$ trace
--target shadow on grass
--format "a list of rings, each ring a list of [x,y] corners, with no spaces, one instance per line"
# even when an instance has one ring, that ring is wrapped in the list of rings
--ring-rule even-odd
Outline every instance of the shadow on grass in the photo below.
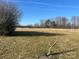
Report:
[[[11,36],[56,36],[58,35],[61,36],[66,34],[56,33],[50,33],[42,32],[30,31],[17,31],[10,35]]]

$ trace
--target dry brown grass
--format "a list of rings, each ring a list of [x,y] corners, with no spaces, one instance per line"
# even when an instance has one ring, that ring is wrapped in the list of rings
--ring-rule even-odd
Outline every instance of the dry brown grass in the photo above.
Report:
[[[34,55],[35,56],[36,55],[41,56],[39,55],[43,55],[48,52],[48,49],[50,46],[51,45],[55,42],[56,39],[57,41],[57,42],[55,46],[51,48],[53,49],[50,49],[54,52],[58,52],[71,49],[74,48],[78,47],[76,48],[78,48],[79,44],[79,32],[78,34],[79,30],[77,29],[53,29],[49,28],[51,29],[45,28],[40,29],[42,28],[17,28],[16,31],[18,31],[22,34],[21,35],[8,36],[4,37],[6,36],[0,36],[0,59],[4,59],[2,58],[7,59],[35,59]],[[55,58],[60,59],[79,59],[79,48],[77,51],[73,51],[71,52],[65,53],[58,55],[53,56],[52,58],[57,59]],[[28,36],[27,32],[31,33],[32,32],[31,36],[30,33]],[[27,34],[23,34],[24,32]],[[41,33],[43,34],[38,34]]]

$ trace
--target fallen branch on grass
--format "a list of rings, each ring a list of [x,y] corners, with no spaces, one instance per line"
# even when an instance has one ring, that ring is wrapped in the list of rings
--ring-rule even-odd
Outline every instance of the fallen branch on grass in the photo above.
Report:
[[[77,48],[74,48],[69,50],[57,52],[54,52],[53,54],[52,50],[50,54],[45,54],[48,58],[50,55],[54,56],[52,55],[57,55],[65,53],[70,52],[77,50]]]
[[[59,51],[61,52],[55,52],[51,51],[51,48],[55,46],[57,42],[56,40],[54,43],[54,44],[49,47],[48,51],[49,52],[44,55],[38,56],[39,55],[34,56],[39,59],[44,56],[44,57],[48,58],[52,56],[61,54],[69,52],[76,51],[77,49],[78,48],[73,48],[69,50]]]
[[[56,40],[53,45],[50,46],[48,51],[47,55],[51,54],[52,50],[51,52],[51,48],[55,46],[57,42],[57,40]]]

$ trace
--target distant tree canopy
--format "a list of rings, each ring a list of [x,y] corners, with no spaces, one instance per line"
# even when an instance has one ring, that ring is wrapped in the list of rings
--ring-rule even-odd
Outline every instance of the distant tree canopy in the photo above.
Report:
[[[14,3],[9,3],[8,1],[8,3],[4,1],[0,1],[0,32],[1,36],[2,34],[6,35],[7,34],[12,34],[10,33],[14,32],[15,29],[17,24],[18,24],[18,20],[21,14],[20,11],[16,6],[17,5],[12,4]]]
[[[57,16],[57,17],[50,19],[45,19],[40,21],[39,23],[35,24],[34,28],[35,27],[37,26],[40,28],[79,28],[79,16],[74,16],[70,19],[72,20],[70,22],[66,17],[62,16]],[[38,26],[38,25],[39,25],[40,26]]]

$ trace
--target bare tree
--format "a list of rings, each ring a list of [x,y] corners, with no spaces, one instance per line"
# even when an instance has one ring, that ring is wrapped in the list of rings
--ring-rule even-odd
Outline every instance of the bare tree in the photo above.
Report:
[[[79,26],[79,16],[73,16],[71,22],[72,20],[72,27],[74,28],[78,28]]]
[[[50,28],[51,27],[51,23],[50,19],[49,19],[45,21],[45,26],[46,28]]]
[[[21,14],[20,11],[16,6],[17,5],[12,4],[14,3],[9,3],[8,1],[8,3],[4,1],[0,1],[0,34],[9,34],[13,32],[14,32],[15,29],[17,24],[18,24],[18,20]]]
[[[70,22],[68,22],[66,27],[69,28],[73,27],[72,26]]]
[[[35,28],[39,28],[40,27],[38,23],[34,24],[34,26]]]
[[[45,28],[45,20],[43,18],[41,21],[40,19],[40,24],[39,24],[41,28]]]
[[[59,16],[54,19],[57,21],[55,21],[57,25],[57,27],[61,28],[65,28],[67,25],[67,18],[65,17]]]
[[[54,22],[56,21],[51,21],[51,28],[56,28],[57,26],[58,25]]]

